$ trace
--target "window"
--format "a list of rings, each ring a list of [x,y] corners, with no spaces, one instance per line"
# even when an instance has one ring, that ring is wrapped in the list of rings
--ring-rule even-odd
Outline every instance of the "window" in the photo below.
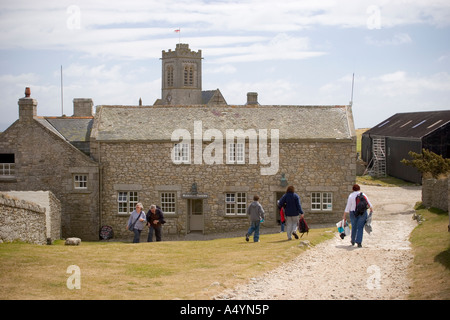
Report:
[[[237,163],[241,164],[245,162],[244,144],[242,143],[230,143],[228,147],[229,150],[228,155],[228,163]]]
[[[74,175],[74,188],[77,189],[87,189],[87,184],[88,176],[86,175]]]
[[[311,210],[319,211],[317,210],[326,211],[331,211],[332,209],[332,193],[328,192],[322,192],[324,193],[316,192],[312,192],[311,197]]]
[[[166,70],[167,70],[167,86],[169,87],[173,87],[173,66],[168,66]]]
[[[15,154],[0,154],[0,176],[9,177],[11,177],[15,176]]]
[[[164,213],[170,213],[175,214],[176,210],[176,193],[174,192],[164,192],[160,194],[160,198],[161,208]]]
[[[121,191],[119,192],[118,193],[118,213],[121,214],[131,214],[138,202],[138,193],[136,192],[125,192]]]
[[[390,121],[389,120],[385,122],[378,126],[378,128],[380,128],[389,123]]]
[[[402,128],[404,127],[413,121],[411,120],[410,120],[401,126],[399,127]]]
[[[439,120],[426,128],[429,128],[427,129],[431,128],[441,122],[443,121],[441,120]]]
[[[246,215],[247,200],[246,202],[247,197],[246,193],[238,192],[236,193],[226,193],[225,206],[226,204],[226,214],[229,215]]]
[[[179,143],[174,145],[173,152],[173,162],[177,164],[184,163],[190,163],[190,144],[186,143]]]
[[[191,66],[185,66],[184,69],[184,86],[193,86],[194,81],[193,80],[193,67]]]
[[[420,122],[412,127],[413,128],[415,128],[426,122],[428,120],[424,120]]]

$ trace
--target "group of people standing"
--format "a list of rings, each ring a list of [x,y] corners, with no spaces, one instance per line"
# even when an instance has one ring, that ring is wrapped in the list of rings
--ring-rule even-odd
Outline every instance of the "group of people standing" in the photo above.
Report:
[[[282,198],[278,200],[278,208],[280,209],[282,233],[284,230],[284,222],[286,225],[287,240],[292,240],[292,235],[297,239],[299,238],[296,232],[298,227],[299,219],[303,217],[304,213],[301,204],[300,198],[293,186],[289,186]],[[356,243],[360,248],[362,245],[363,233],[365,224],[368,216],[367,210],[361,215],[356,215],[356,198],[361,193],[359,184],[355,184],[352,188],[353,192],[348,197],[346,207],[344,211],[343,220],[346,220],[348,213],[349,215],[352,227],[351,234],[351,243],[352,247]],[[259,198],[258,196],[254,196],[254,200],[250,205],[247,210],[250,220],[250,227],[245,235],[246,241],[249,241],[249,237],[253,234],[253,238],[254,242],[259,242],[260,227],[260,223],[264,221],[264,211],[260,203],[258,202]],[[363,195],[367,202],[371,214],[373,211],[373,207],[368,198],[364,193]]]
[[[126,229],[134,232],[133,243],[139,243],[141,233],[145,226],[149,227],[149,231],[147,241],[152,243],[153,239],[153,234],[155,234],[156,241],[161,241],[161,232],[162,226],[165,222],[162,210],[155,205],[151,205],[149,211],[145,214],[143,206],[141,203],[137,203],[135,210],[131,214],[128,221]]]

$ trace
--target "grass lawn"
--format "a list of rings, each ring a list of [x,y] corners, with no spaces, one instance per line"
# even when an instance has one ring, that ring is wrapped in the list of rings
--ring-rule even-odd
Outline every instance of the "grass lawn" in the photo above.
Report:
[[[116,242],[84,242],[79,246],[65,246],[62,240],[50,246],[21,243],[0,243],[0,299],[171,299],[208,299],[222,290],[248,280],[274,268],[302,253],[305,249],[298,247],[299,240],[287,241],[285,233],[261,235],[259,243],[246,242],[244,237],[219,239],[207,241],[168,241],[136,244]],[[334,229],[313,229],[301,238],[310,241],[313,246],[333,236]],[[67,268],[73,264],[80,268],[81,289],[68,289],[67,282],[72,273],[67,273]]]
[[[369,175],[365,175],[363,176],[357,176],[356,178],[356,182],[361,185],[371,185],[385,187],[396,187],[413,186],[418,185],[413,183],[409,182],[393,177],[389,176],[383,177],[373,177]]]
[[[435,208],[427,209],[417,209],[417,211],[425,220],[413,230],[410,236],[410,240],[412,244],[414,256],[414,260],[410,273],[413,281],[413,285],[411,290],[410,299],[433,300],[450,300],[450,234],[447,230],[449,219],[448,213]]]

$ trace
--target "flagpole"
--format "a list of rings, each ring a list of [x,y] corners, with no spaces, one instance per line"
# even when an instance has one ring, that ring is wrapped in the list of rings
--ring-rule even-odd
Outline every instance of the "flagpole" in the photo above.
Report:
[[[61,72],[61,113],[62,117],[64,115],[63,106],[63,68],[61,64],[60,74]]]
[[[181,28],[179,28],[174,31],[179,34],[179,45],[181,42]]]

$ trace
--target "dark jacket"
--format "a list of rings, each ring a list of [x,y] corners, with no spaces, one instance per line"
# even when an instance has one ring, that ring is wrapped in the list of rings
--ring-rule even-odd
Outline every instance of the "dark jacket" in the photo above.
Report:
[[[295,193],[291,192],[287,192],[289,193],[284,194],[282,198],[279,201],[278,206],[280,209],[284,206],[284,212],[285,216],[297,216],[304,213],[302,209],[300,201],[300,197]]]
[[[162,210],[158,207],[155,209],[155,213],[152,213],[151,210],[148,211],[146,217],[148,224],[149,222],[148,226],[153,226],[151,227],[157,228],[161,227],[161,225],[165,223],[165,222]],[[155,219],[160,221],[156,224],[154,224]]]

